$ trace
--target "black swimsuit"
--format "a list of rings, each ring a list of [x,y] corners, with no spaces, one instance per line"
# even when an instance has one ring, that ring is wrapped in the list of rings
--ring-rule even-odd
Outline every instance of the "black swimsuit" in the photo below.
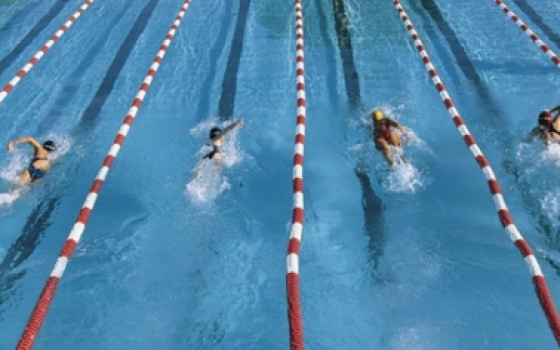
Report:
[[[213,159],[214,156],[218,153],[220,153],[220,150],[218,146],[214,144],[212,144],[213,149],[202,158],[205,159]]]
[[[35,157],[31,160],[30,164],[27,169],[29,173],[32,182],[39,179],[43,178],[46,172],[44,169],[37,168],[34,164],[36,161],[43,160],[47,160],[47,158],[45,157]]]

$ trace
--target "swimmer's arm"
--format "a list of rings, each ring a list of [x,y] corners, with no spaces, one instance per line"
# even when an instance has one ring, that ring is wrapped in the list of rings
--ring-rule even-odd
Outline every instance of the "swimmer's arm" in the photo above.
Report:
[[[560,115],[560,105],[557,106],[550,110],[551,114],[554,113],[556,113],[556,115],[553,120],[553,122],[556,122],[558,119]]]
[[[243,125],[243,119],[240,119],[240,120],[231,124],[224,128],[224,129],[221,134],[223,136],[227,134],[228,132],[232,131],[235,127],[239,125]]]
[[[36,150],[42,149],[41,148],[41,146],[38,141],[34,139],[35,138],[29,136],[25,136],[11,141],[8,143],[7,150],[10,151],[12,150],[14,145],[16,144],[23,143],[27,143],[31,144],[34,148]]]
[[[408,141],[410,141],[410,137],[407,132],[405,128],[399,123],[394,120],[392,120],[394,124],[394,125],[405,137]]]
[[[534,140],[539,134],[539,127],[535,127],[530,131],[528,135],[524,141],[525,143],[530,142]]]

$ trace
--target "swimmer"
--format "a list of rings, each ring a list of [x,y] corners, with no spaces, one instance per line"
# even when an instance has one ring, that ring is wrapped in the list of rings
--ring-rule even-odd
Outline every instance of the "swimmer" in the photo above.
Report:
[[[394,130],[395,127],[403,134],[408,142],[410,141],[410,137],[403,126],[391,118],[386,118],[380,110],[375,110],[370,114],[373,121],[372,130],[374,140],[376,147],[376,149],[382,152],[384,157],[390,166],[394,166],[393,153],[390,146],[401,147],[401,143],[399,135]]]
[[[556,106],[551,110],[545,110],[540,113],[538,117],[538,126],[534,127],[530,132],[526,140],[527,141],[531,141],[535,139],[540,139],[546,143],[556,142],[560,142],[560,106]]]
[[[20,175],[15,187],[19,187],[23,185],[29,185],[42,178],[50,168],[50,163],[48,159],[48,154],[56,150],[54,142],[50,140],[45,141],[42,145],[36,140],[34,138],[26,136],[10,141],[7,146],[7,151],[12,151],[14,146],[15,145],[21,143],[29,143],[34,149],[34,156],[29,165]]]
[[[217,127],[213,127],[210,131],[209,135],[210,141],[210,145],[212,146],[212,150],[203,157],[203,159],[210,159],[214,160],[218,163],[222,162],[223,155],[222,157],[221,149],[223,142],[223,137],[228,133],[234,129],[235,127],[243,125],[243,119],[242,119],[229,125],[223,129],[223,130]]]

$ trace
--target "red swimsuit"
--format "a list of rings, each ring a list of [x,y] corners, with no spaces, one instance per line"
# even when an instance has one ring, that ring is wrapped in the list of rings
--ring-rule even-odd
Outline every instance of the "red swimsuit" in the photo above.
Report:
[[[385,141],[390,142],[391,138],[391,127],[396,127],[397,123],[392,120],[388,119],[383,119],[379,121],[374,123],[373,127],[373,131],[376,139],[384,139]]]

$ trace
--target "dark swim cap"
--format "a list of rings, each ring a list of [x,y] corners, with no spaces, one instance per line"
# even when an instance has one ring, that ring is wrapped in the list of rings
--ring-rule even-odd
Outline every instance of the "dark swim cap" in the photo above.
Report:
[[[213,127],[210,131],[209,138],[212,139],[213,139],[219,136],[220,135],[222,130],[221,129],[217,127]]]
[[[43,148],[50,152],[55,151],[56,149],[56,147],[53,141],[49,140],[48,140],[43,143]]]

